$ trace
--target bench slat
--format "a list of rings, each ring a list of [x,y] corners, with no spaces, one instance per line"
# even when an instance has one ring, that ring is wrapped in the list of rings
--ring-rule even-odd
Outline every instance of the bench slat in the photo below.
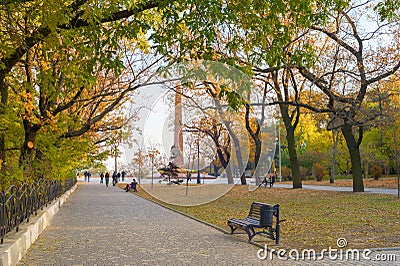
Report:
[[[265,233],[264,231],[260,232],[255,232],[254,228],[263,229],[268,229],[267,233],[271,239],[275,240],[277,245],[279,242],[279,231],[280,227],[279,222],[279,205],[273,205],[262,203],[257,202],[253,202],[250,208],[248,216],[244,219],[229,219],[228,224],[231,229],[232,233],[238,228],[245,230],[249,237],[249,242],[256,234]],[[273,219],[274,215],[276,218],[276,225],[273,229]]]

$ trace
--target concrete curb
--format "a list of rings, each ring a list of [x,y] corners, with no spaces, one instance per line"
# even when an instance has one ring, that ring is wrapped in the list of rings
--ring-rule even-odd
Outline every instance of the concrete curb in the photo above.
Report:
[[[158,205],[164,208],[184,216],[203,224],[213,228],[225,234],[234,236],[230,232],[222,228],[195,217],[175,209],[171,208],[160,203],[156,201],[142,197],[140,195],[136,195],[148,201]],[[244,240],[241,242],[245,242],[247,243],[255,246],[260,248],[264,248],[265,246],[266,245],[262,245],[253,241],[248,241]],[[274,246],[274,244],[271,245]]]
[[[77,183],[71,189],[65,192],[65,193],[42,210],[38,212],[37,216],[31,216],[29,224],[25,222],[19,225],[19,233],[14,230],[8,234],[3,243],[0,247],[0,266],[10,265],[15,266],[24,255],[29,248],[36,240],[42,232],[49,224],[53,217],[59,210],[60,208],[70,195],[72,193],[77,189]]]
[[[222,228],[212,224],[199,219],[188,214],[184,213],[180,211],[169,207],[151,199],[146,198],[139,195],[135,193],[131,192],[129,193],[137,196],[145,200],[160,206],[164,208],[179,214],[187,217],[191,219],[204,224],[222,232],[225,234],[229,234],[231,233]]]
[[[184,216],[203,224],[213,228],[225,234],[234,236],[230,233],[230,232],[222,228],[195,217],[175,209],[174,209],[162,204],[159,202],[146,198],[143,197],[137,194],[130,192],[132,194],[145,200],[164,208]],[[264,248],[265,246],[266,245],[262,245],[253,241],[243,241],[260,248]]]
[[[145,200],[164,208],[184,216],[203,224],[211,227],[223,233],[228,235],[232,235],[230,232],[222,228],[192,216],[175,209],[169,207],[159,202],[146,198],[143,197],[135,193],[129,192],[132,194]],[[275,248],[277,244],[272,244],[270,245],[262,244],[252,241],[247,241],[243,240],[243,241],[260,248],[263,249],[267,246],[268,251],[272,251],[271,250],[268,246],[273,246],[274,248],[279,250],[279,248]],[[392,251],[396,251],[400,250],[400,247],[386,247],[382,248],[370,248],[371,251],[375,252]],[[273,253],[275,254],[278,252],[274,251]],[[321,254],[317,254],[318,257]],[[360,250],[362,249],[357,249]]]

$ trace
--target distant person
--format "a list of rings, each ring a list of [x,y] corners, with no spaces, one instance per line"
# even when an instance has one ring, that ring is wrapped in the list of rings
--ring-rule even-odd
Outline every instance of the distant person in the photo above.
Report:
[[[100,183],[103,183],[104,175],[104,174],[102,171],[100,174]]]
[[[112,181],[114,187],[117,182],[117,173],[114,171],[112,175],[112,178],[113,180]]]
[[[122,180],[123,182],[126,174],[125,171],[122,171],[121,174]]]
[[[87,181],[90,182],[91,173],[89,171],[87,174]]]
[[[277,179],[277,173],[275,169],[273,176],[271,178],[271,188],[276,181]]]
[[[119,182],[121,177],[121,173],[119,171],[117,174],[117,181]]]
[[[84,181],[86,182],[87,181],[87,177],[88,173],[86,170],[84,173]]]
[[[108,187],[110,175],[109,172],[106,172],[105,177],[105,182],[107,187]]]
[[[133,189],[134,192],[137,192],[137,184],[138,184],[136,180],[135,179],[134,177],[132,181],[130,184],[127,184],[125,189],[127,193],[129,190],[129,189]]]

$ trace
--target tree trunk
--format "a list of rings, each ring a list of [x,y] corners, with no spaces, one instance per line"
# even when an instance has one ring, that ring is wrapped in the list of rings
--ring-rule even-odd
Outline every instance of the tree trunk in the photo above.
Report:
[[[2,176],[2,181],[5,176],[7,172],[6,163],[6,146],[5,148],[6,135],[4,131],[0,131],[0,167],[1,171],[0,172]],[[4,76],[0,76],[0,94],[1,98],[0,105],[0,116],[4,116],[6,113],[6,108],[8,101],[8,93],[7,86],[4,81],[5,77]]]
[[[230,155],[228,154],[226,154],[227,158],[225,158],[224,153],[220,147],[217,147],[217,154],[219,158],[220,162],[222,166],[226,171],[228,180],[228,184],[233,184],[234,182],[231,169],[230,168],[229,163]]]
[[[39,125],[35,125],[30,122],[27,120],[23,120],[24,130],[24,142],[22,147],[20,156],[19,161],[20,166],[24,168],[25,169],[25,173],[29,176],[35,173],[32,172],[33,169],[32,165],[34,158],[34,153],[36,144],[36,140],[37,132],[39,131],[40,127]]]
[[[351,161],[351,165],[353,180],[353,192],[364,192],[364,188],[362,176],[361,157],[360,158],[359,144],[362,141],[356,141],[354,134],[352,130],[352,126],[344,124],[341,128],[341,130],[346,141],[346,144],[348,148],[350,156]]]
[[[339,136],[339,131],[335,130],[332,130],[333,142],[333,154],[331,164],[331,172],[330,183],[332,183],[333,185],[335,178],[335,168],[337,152],[337,148]]]
[[[238,162],[239,174],[240,172],[241,178],[241,183],[242,185],[246,185],[247,184],[245,176],[245,168],[243,162],[243,158],[242,158],[240,142],[238,138],[234,132],[226,121],[224,121],[224,124],[229,134],[233,141],[235,150],[236,158]]]
[[[51,169],[48,169],[48,165],[44,165],[46,164],[44,155],[41,150],[36,148],[35,151],[35,161],[34,163],[35,167],[34,169],[36,176],[34,177],[38,179],[36,180],[43,179],[45,176],[45,174],[47,170],[49,170]],[[46,169],[44,168],[45,166],[46,168]]]
[[[118,157],[116,154],[114,157],[114,170],[117,174],[118,170]]]
[[[1,171],[0,172],[3,178],[0,179],[3,180],[4,176],[5,176],[7,171],[6,170],[6,162],[5,145],[5,134],[4,132],[0,132],[0,167]]]
[[[226,167],[226,171],[228,182],[228,184],[234,184],[233,174],[232,173],[231,167],[229,164],[227,168]]]
[[[261,141],[259,138],[259,136],[255,137],[257,138],[253,138],[253,139],[255,143],[255,152],[254,157],[255,169],[254,176],[256,180],[256,184],[257,186],[260,185],[263,179],[260,175],[261,166],[260,168],[259,165],[261,154]]]
[[[258,164],[260,160],[261,152],[261,146],[260,131],[262,124],[261,124],[257,121],[256,125],[256,129],[254,130],[250,124],[250,105],[246,105],[246,111],[245,118],[246,128],[251,137],[253,141],[255,146],[254,157],[254,171],[253,176],[256,180],[256,184],[257,186],[261,184],[262,178],[260,178],[260,174],[259,173],[260,169],[258,168]],[[250,98],[247,99],[250,100]]]
[[[287,132],[286,138],[288,143],[288,149],[290,161],[290,165],[292,173],[293,188],[302,188],[302,182],[300,173],[300,169],[298,160],[297,155],[295,142],[294,129],[291,125],[290,127],[286,128],[286,132]]]
[[[283,122],[285,127],[286,134],[286,138],[288,143],[288,148],[290,164],[292,175],[293,189],[302,188],[302,182],[300,172],[300,168],[297,156],[295,138],[294,132],[299,118],[299,115],[296,116],[296,122],[295,120],[292,126],[292,119],[290,115],[289,116],[289,111],[287,105],[281,104],[279,105]]]

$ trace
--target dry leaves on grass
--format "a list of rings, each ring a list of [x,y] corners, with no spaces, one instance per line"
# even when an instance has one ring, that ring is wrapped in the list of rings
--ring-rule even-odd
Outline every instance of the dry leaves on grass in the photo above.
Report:
[[[230,218],[246,218],[252,201],[257,201],[272,204],[280,204],[281,219],[286,220],[281,225],[281,240],[280,247],[287,249],[298,249],[311,248],[318,250],[329,247],[336,248],[336,239],[341,238],[347,238],[349,248],[368,248],[400,246],[400,236],[392,232],[400,232],[400,200],[393,196],[357,193],[321,191],[296,189],[261,188],[251,192],[247,186],[236,186],[222,197],[210,203],[198,206],[189,207],[175,206],[163,203],[153,198],[143,190],[137,195],[154,200],[161,204],[188,214],[229,231],[226,221]],[[257,235],[254,240],[262,244],[273,245],[273,241]],[[247,237],[243,235],[243,241],[246,241]]]
[[[382,178],[377,180],[369,178],[370,179],[364,179],[364,187],[369,188],[382,188],[397,189],[398,185],[398,180],[393,178]],[[352,187],[353,183],[352,179],[338,179],[337,181],[336,179],[332,185],[328,180],[317,181],[313,180],[306,180],[302,181],[303,185],[319,185],[323,186],[344,187]],[[291,184],[291,182],[281,182],[284,184]]]

